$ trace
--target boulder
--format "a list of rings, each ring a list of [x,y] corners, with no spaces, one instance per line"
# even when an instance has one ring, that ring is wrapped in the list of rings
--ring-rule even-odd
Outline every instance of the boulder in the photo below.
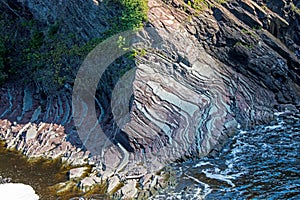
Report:
[[[0,184],[0,189],[1,199],[14,200],[38,200],[39,198],[39,197],[31,186],[20,183],[6,183],[4,184]]]

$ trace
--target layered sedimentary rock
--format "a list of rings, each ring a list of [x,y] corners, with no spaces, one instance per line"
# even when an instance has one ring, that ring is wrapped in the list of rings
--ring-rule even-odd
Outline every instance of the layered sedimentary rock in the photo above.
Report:
[[[207,155],[211,151],[219,149],[222,143],[232,131],[240,127],[248,127],[268,121],[272,119],[273,111],[287,107],[294,108],[299,106],[299,76],[297,72],[299,61],[288,49],[271,34],[264,30],[254,30],[232,13],[226,7],[231,8],[234,4],[230,3],[225,6],[215,5],[212,10],[199,14],[188,22],[188,15],[179,9],[174,13],[170,4],[166,5],[159,1],[150,1],[149,20],[155,28],[156,34],[147,32],[149,42],[158,38],[163,41],[161,47],[149,48],[144,61],[137,68],[134,84],[134,99],[131,114],[131,120],[123,129],[127,134],[131,143],[138,151],[141,160],[149,158],[149,165],[153,165],[153,159],[161,163],[188,157]],[[252,7],[254,12],[257,4],[247,1]],[[274,43],[279,51],[274,51]]]
[[[247,0],[231,1],[221,4],[209,0],[210,8],[196,11],[182,1],[169,1],[149,0],[149,23],[137,36],[147,45],[143,47],[146,55],[138,56],[133,85],[133,97],[130,106],[130,120],[118,129],[112,112],[115,108],[110,106],[111,91],[118,80],[105,77],[100,83],[101,90],[96,94],[96,106],[99,110],[100,123],[111,142],[99,155],[95,169],[100,175],[88,177],[81,182],[81,187],[99,182],[99,177],[108,178],[108,192],[122,191],[125,196],[133,196],[138,194],[135,184],[139,183],[145,189],[153,187],[157,184],[159,177],[151,174],[171,162],[192,157],[201,157],[218,151],[231,134],[238,128],[248,128],[272,120],[275,112],[285,110],[296,110],[300,107],[299,42],[298,30],[299,28],[299,12],[289,11],[286,16],[273,7],[265,8],[261,1],[251,1]],[[54,155],[63,155],[67,152],[73,152],[76,148],[66,141],[66,137],[75,145],[81,145],[80,139],[73,128],[71,101],[71,91],[55,96],[43,98],[31,88],[11,88],[2,90],[0,114],[1,118],[21,123],[34,122],[48,122],[61,124],[66,127],[66,135],[62,133],[62,127],[57,125],[42,124],[13,125],[7,121],[1,121],[3,129],[2,136],[11,148],[15,146],[27,155],[38,156],[45,156],[55,151],[62,152]],[[29,151],[39,140],[45,148]],[[95,107],[84,107],[83,111],[87,113]],[[91,26],[83,26],[87,33]],[[42,132],[39,131],[40,127],[45,127]],[[126,185],[120,188],[121,183]]]
[[[37,125],[32,123],[22,124],[13,124],[7,120],[0,120],[1,126],[1,132],[0,130],[1,139],[5,139],[7,148],[11,149],[15,149],[21,152],[30,158],[44,158],[55,159],[61,157],[65,161],[73,165],[82,165],[86,163],[89,156],[89,151],[83,152],[82,150],[75,147],[70,142],[66,141],[66,135],[64,129],[61,125],[53,124],[41,123]]]
[[[63,28],[61,31],[65,32],[66,34],[71,33],[80,36],[81,41],[82,40],[88,41],[92,38],[96,37],[100,37],[109,27],[110,20],[114,15],[115,11],[110,9],[106,4],[101,1],[96,0],[86,1],[78,0],[71,2],[63,0],[56,0],[51,2],[35,0],[19,0],[15,1],[3,1],[6,5],[12,8],[16,8],[25,10],[29,10],[27,17],[32,18],[44,23],[51,24],[60,23]],[[88,11],[88,14],[84,13]]]

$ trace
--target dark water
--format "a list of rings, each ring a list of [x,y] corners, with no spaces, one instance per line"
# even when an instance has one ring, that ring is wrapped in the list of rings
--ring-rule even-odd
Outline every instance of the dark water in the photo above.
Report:
[[[300,200],[300,115],[294,115],[287,113],[277,113],[278,117],[277,121],[265,126],[260,126],[248,131],[240,131],[225,147],[217,158],[204,158],[200,160],[186,162],[181,164],[177,164],[172,167],[176,172],[175,183],[173,186],[166,189],[158,196],[152,199],[220,199],[288,199]]]
[[[11,178],[11,182],[18,183],[22,183],[26,184],[31,185],[39,196],[43,196],[42,200],[43,199],[55,199],[51,187],[60,182],[63,182],[67,180],[66,170],[62,168],[61,164],[58,160],[56,161],[37,160],[33,162],[28,162],[25,156],[11,151],[7,151],[4,147],[3,142],[0,146],[0,176],[7,178]],[[1,200],[1,193],[0,198]]]
[[[63,166],[59,159],[55,160],[44,160],[40,159],[32,161],[28,161],[26,157],[14,151],[9,151],[4,147],[4,143],[0,141],[0,175],[4,178],[10,178],[12,183],[21,183],[29,185],[33,187],[33,188],[39,196],[41,200],[65,200],[69,199],[73,197],[79,197],[83,195],[90,197],[91,195],[87,193],[85,194],[77,190],[71,189],[65,192],[59,192],[57,184],[65,182],[68,180],[67,172],[71,169],[70,168]],[[0,200],[10,200],[8,199],[2,199],[1,194],[0,195]]]
[[[172,169],[176,171],[175,184],[165,189],[151,199],[205,199],[209,200],[228,199],[293,199],[297,200],[300,199],[300,115],[285,113],[278,113],[278,120],[268,125],[256,127],[255,129],[246,131],[239,131],[222,150],[219,156],[212,158],[206,158],[173,165]],[[31,185],[42,198],[40,199],[57,199],[56,192],[50,189],[53,185],[67,180],[66,173],[59,162],[47,162],[43,161],[32,163],[28,163],[25,157],[15,153],[0,148],[0,175],[12,178],[13,182],[20,182]],[[68,197],[79,197],[83,194],[73,194]],[[90,199],[104,199],[95,197]]]

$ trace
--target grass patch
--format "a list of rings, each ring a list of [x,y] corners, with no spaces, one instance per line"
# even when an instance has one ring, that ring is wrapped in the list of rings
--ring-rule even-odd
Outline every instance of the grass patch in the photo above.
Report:
[[[294,6],[296,5],[292,3],[290,4],[291,6],[291,10],[299,14],[300,14],[300,9],[296,6]]]
[[[252,31],[244,29],[242,29],[242,33],[244,33],[248,35],[252,36],[257,39],[260,37]]]
[[[189,6],[197,11],[202,11],[207,8],[211,7],[211,5],[205,0],[187,0],[187,1],[185,0],[185,4],[186,2]]]
[[[234,44],[236,45],[233,46],[242,46],[247,48],[248,49],[252,49],[255,47],[253,45],[246,43],[240,42],[240,41]]]

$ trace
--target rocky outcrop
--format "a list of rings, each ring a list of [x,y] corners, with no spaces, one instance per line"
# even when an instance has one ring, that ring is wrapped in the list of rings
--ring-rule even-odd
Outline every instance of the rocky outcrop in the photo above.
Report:
[[[9,183],[11,180],[11,178],[3,178],[1,175],[0,178],[0,184]]]
[[[35,192],[31,186],[20,183],[7,183],[3,184],[0,184],[0,191],[2,198],[6,199],[23,200],[30,199],[34,200],[38,200],[39,198],[39,197]]]
[[[149,22],[144,30],[138,33],[138,37],[146,44],[152,44],[144,47],[145,55],[137,57],[136,68],[133,86],[133,96],[130,107],[130,120],[121,127],[117,127],[113,114],[114,108],[110,104],[113,89],[118,79],[107,76],[116,74],[118,64],[113,64],[109,67],[115,72],[108,73],[101,79],[96,101],[101,126],[111,142],[97,157],[91,157],[89,153],[75,147],[81,144],[72,120],[71,97],[70,86],[66,85],[68,92],[49,97],[41,98],[31,87],[21,90],[16,88],[2,89],[0,114],[1,118],[19,122],[15,125],[5,119],[1,121],[1,137],[7,141],[8,148],[14,147],[29,156],[38,156],[54,158],[60,156],[72,163],[95,165],[87,177],[81,178],[85,170],[81,168],[70,172],[70,178],[79,181],[79,187],[84,190],[107,179],[107,192],[112,194],[117,192],[122,196],[138,196],[143,194],[138,191],[162,186],[163,178],[153,173],[171,162],[217,153],[225,141],[240,128],[248,128],[273,120],[275,111],[296,110],[300,108],[300,61],[297,52],[299,48],[299,37],[295,28],[299,29],[299,13],[291,11],[287,16],[275,7],[264,7],[263,2],[246,0],[230,1],[220,4],[214,1],[207,1],[210,6],[196,11],[182,1],[175,0],[169,1],[149,0]],[[26,1],[38,16],[43,14],[38,7]],[[84,116],[88,119],[91,108],[83,106]],[[88,22],[95,25],[100,21],[96,20]],[[83,105],[90,105],[81,99]],[[39,123],[38,125],[31,123],[27,124],[29,121]],[[66,128],[66,136],[62,126]]]
[[[0,120],[0,138],[6,142],[6,147],[9,149],[16,150],[27,156],[30,160],[39,159],[60,159],[64,166],[71,169],[68,172],[68,181],[51,187],[56,191],[58,196],[62,196],[64,199],[64,194],[73,192],[79,189],[84,193],[88,192],[92,189],[96,187],[102,188],[102,190],[96,190],[97,193],[113,194],[118,192],[118,195],[122,194],[128,197],[138,195],[145,195],[144,193],[140,193],[135,186],[139,184],[146,190],[152,190],[160,188],[166,181],[163,176],[159,174],[149,173],[146,168],[142,166],[130,165],[132,171],[123,170],[122,172],[116,171],[118,163],[113,161],[118,161],[116,157],[117,155],[112,154],[118,152],[117,148],[112,147],[108,150],[107,157],[108,162],[104,163],[97,156],[93,156],[88,152],[74,146],[66,140],[66,134],[63,127],[61,125],[44,123],[36,124],[32,123],[22,124],[13,124],[7,120]],[[0,177],[0,181],[4,183],[9,182],[10,178],[4,178]],[[106,170],[104,164],[108,165]]]
[[[159,37],[163,41],[161,46],[169,48],[149,48],[145,57],[144,64],[137,66],[134,84],[134,99],[131,114],[131,120],[123,129],[127,134],[132,145],[136,150],[136,157],[145,161],[147,166],[155,165],[154,159],[159,164],[186,158],[205,155],[220,148],[222,142],[226,140],[229,134],[239,127],[249,127],[269,121],[276,110],[285,108],[284,104],[299,106],[299,75],[297,71],[299,60],[280,42],[271,34],[264,30],[252,30],[243,18],[226,8],[243,9],[230,2],[224,5],[214,4],[213,8],[199,13],[188,22],[189,16],[179,8],[174,14],[172,4],[165,4],[159,1],[150,1],[149,20],[156,29],[158,35],[144,34],[149,36],[148,40]],[[258,20],[253,15],[252,20]],[[258,5],[252,2],[253,7]]]
[[[89,156],[89,151],[83,152],[82,150],[75,147],[70,142],[66,141],[66,135],[64,129],[61,125],[41,123],[37,125],[32,123],[22,124],[13,124],[7,120],[0,120],[1,127],[0,131],[1,139],[6,140],[6,147],[9,149],[14,149],[21,152],[25,155],[30,158],[40,158],[55,159],[61,157],[63,161],[73,165],[82,165],[86,163]]]
[[[20,89],[15,85],[8,85],[10,86],[1,88],[0,105],[1,103],[0,111],[0,115],[1,119],[7,119],[11,121],[16,123],[25,124],[29,122],[36,123],[44,122],[45,123],[51,123],[58,124],[68,131],[68,141],[75,145],[80,146],[81,142],[75,130],[72,129],[73,126],[72,117],[71,97],[70,94],[65,93],[54,96],[46,96],[42,95],[31,87],[27,87]],[[65,85],[67,88],[72,86]]]
[[[115,11],[108,7],[107,4],[97,0],[89,1],[84,1],[80,0],[71,2],[63,0],[56,0],[51,2],[35,0],[18,0],[11,2],[6,2],[6,5],[13,8],[17,8],[24,11],[28,10],[27,16],[49,25],[59,23],[63,27],[60,31],[64,32],[66,34],[71,33],[76,35],[82,39],[80,40],[88,41],[92,38],[97,37],[101,37],[105,31],[107,31],[110,27],[109,20],[115,15]],[[88,12],[89,14],[84,13]]]

